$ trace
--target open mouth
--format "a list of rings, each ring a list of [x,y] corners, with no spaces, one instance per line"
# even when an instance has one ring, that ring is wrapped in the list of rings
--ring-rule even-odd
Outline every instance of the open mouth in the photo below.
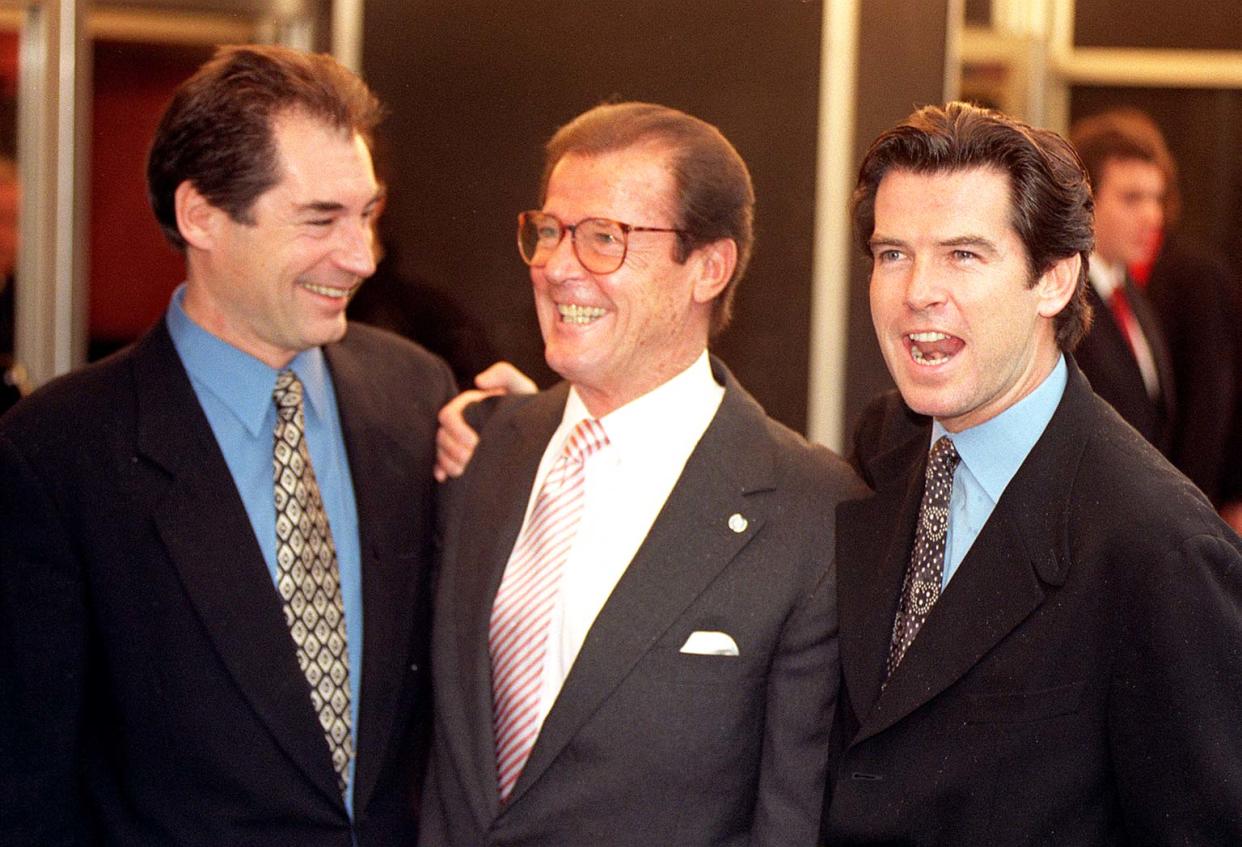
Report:
[[[964,342],[959,338],[939,331],[922,331],[905,334],[904,340],[912,358],[918,364],[928,366],[940,365],[948,361],[963,348]]]
[[[582,325],[590,324],[605,314],[606,310],[601,307],[585,306],[574,304],[558,304],[557,309],[561,317],[562,322],[571,324]]]

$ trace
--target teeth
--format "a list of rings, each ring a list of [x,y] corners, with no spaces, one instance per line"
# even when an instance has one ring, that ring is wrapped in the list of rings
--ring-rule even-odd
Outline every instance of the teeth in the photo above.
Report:
[[[606,310],[600,307],[583,306],[575,304],[558,304],[557,308],[564,322],[582,325],[590,323],[604,315]]]
[[[913,341],[918,342],[934,342],[946,340],[950,337],[946,333],[932,331],[911,333],[907,336]]]
[[[302,282],[301,286],[314,293],[333,298],[342,298],[346,297],[352,292],[353,288],[340,288],[320,285],[308,282]]]
[[[912,358],[918,363],[923,364],[932,365],[947,361],[949,357],[938,353],[929,355],[925,355],[920,348],[915,347],[911,349]]]

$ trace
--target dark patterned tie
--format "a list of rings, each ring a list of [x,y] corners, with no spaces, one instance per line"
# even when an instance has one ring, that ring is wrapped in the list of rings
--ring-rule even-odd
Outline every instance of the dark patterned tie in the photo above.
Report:
[[[944,435],[933,446],[929,456],[925,478],[925,488],[919,514],[914,546],[905,577],[900,607],[895,620],[886,670],[886,680],[899,664],[921,628],[927,615],[939,597],[944,570],[945,544],[954,471],[960,459],[951,439]]]
[[[274,433],[274,494],[276,515],[278,586],[287,625],[296,647],[298,663],[310,687],[311,700],[326,739],[341,790],[345,789],[349,764],[353,754],[345,622],[335,548],[305,441],[302,383],[290,369],[279,373],[273,395],[278,413]]]

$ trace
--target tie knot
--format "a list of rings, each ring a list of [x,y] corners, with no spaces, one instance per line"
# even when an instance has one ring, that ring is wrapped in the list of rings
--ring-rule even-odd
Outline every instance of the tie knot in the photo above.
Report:
[[[953,442],[948,436],[943,436],[936,441],[931,450],[927,467],[926,475],[929,482],[934,480],[943,481],[946,475],[950,480],[960,459]]]
[[[599,420],[587,418],[579,422],[571,433],[565,445],[564,454],[569,460],[576,462],[583,462],[594,453],[609,443],[608,438]]]
[[[273,398],[275,402],[278,415],[286,419],[292,419],[303,403],[303,386],[296,374],[290,369],[286,369],[279,372],[273,392]]]

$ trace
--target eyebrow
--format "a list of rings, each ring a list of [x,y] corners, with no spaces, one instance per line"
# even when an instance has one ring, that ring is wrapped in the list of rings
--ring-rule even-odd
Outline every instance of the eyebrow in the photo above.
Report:
[[[295,209],[298,214],[327,214],[340,212],[346,209],[345,205],[336,201],[315,200],[296,205]],[[386,198],[386,193],[382,188],[372,196],[365,205],[364,209],[374,208]]]
[[[971,247],[981,251],[994,254],[1000,251],[995,242],[985,237],[973,235],[964,235],[938,242],[939,246],[951,248]]]
[[[868,240],[868,246],[873,250],[882,247],[890,248],[895,247],[903,248],[908,246],[906,242],[900,239],[881,235],[874,236]]]

